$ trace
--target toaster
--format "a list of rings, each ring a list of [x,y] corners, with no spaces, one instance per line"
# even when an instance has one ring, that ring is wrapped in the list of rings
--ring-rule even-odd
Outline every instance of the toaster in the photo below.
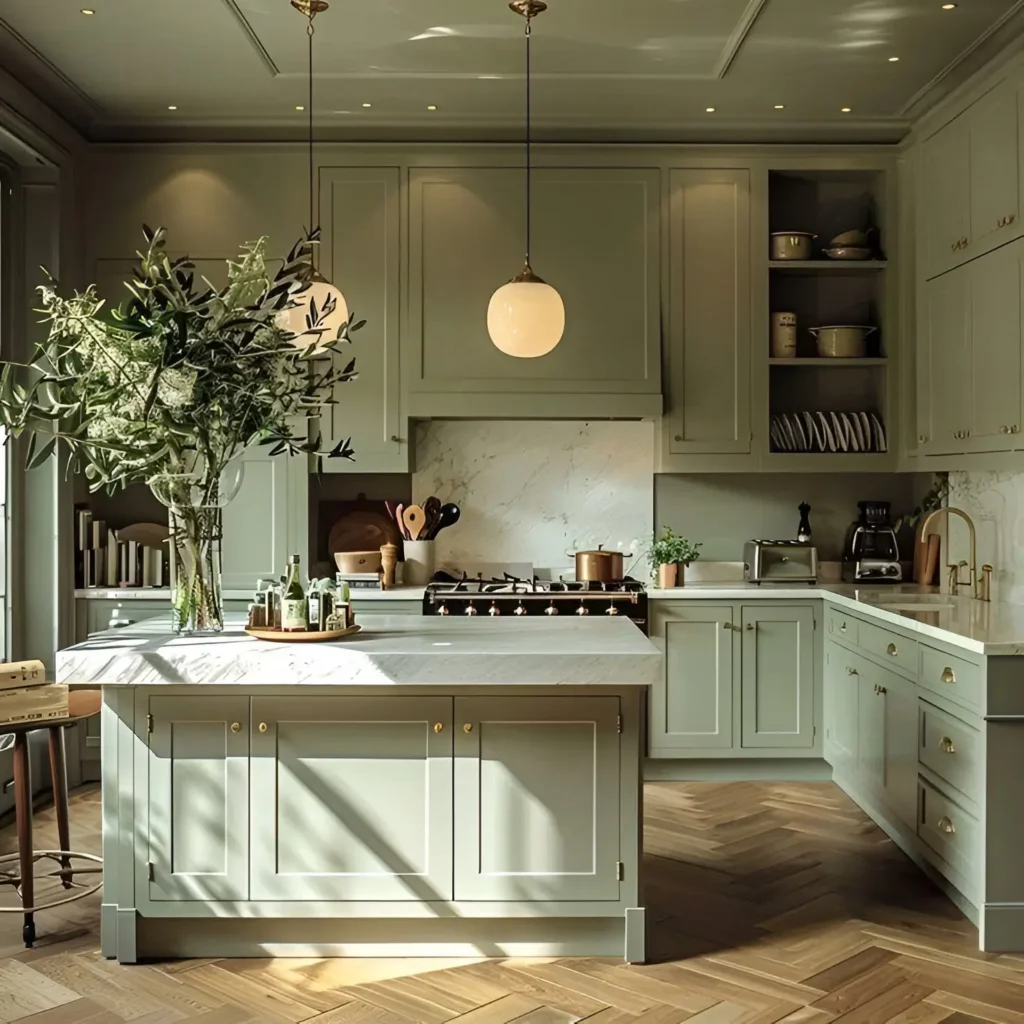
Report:
[[[750,540],[744,544],[744,581],[756,583],[804,583],[813,584],[817,582],[817,552],[815,547],[805,542],[794,540]]]

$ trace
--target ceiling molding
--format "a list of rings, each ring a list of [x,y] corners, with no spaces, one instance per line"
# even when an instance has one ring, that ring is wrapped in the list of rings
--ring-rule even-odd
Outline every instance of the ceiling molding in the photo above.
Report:
[[[281,76],[280,70],[269,53],[264,46],[250,23],[235,0],[223,0],[224,5],[236,20],[250,44],[265,67],[273,78]]]
[[[720,79],[724,78],[738,55],[746,39],[753,28],[755,23],[767,5],[770,0],[748,0],[747,6],[729,37],[721,55],[715,65],[711,76]]]
[[[974,40],[928,82],[915,92],[899,111],[897,115],[915,121],[954,92],[984,65],[995,59],[1000,52],[1020,39],[1024,31],[1024,0],[1018,0],[984,32]]]

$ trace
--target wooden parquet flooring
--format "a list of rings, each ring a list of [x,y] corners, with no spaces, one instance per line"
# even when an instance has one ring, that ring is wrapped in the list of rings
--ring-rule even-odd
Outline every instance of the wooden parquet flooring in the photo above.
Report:
[[[98,957],[98,896],[38,916],[40,940],[33,951],[22,949],[18,915],[0,915],[0,1022],[30,1021],[34,1024],[102,1024],[192,1021],[214,1024],[317,1021],[321,1024],[561,1024],[584,1019],[590,1024],[822,1024],[839,1019],[847,1024],[971,1024],[975,1021],[1024,1022],[1024,957],[978,953],[974,928],[833,784],[658,783],[645,786],[650,964],[630,967],[612,960],[237,960],[172,962],[124,967]],[[99,840],[99,792],[89,788],[72,796],[73,846],[96,850]],[[52,814],[37,814],[38,838],[52,844]],[[0,833],[0,853],[14,848],[10,829]]]

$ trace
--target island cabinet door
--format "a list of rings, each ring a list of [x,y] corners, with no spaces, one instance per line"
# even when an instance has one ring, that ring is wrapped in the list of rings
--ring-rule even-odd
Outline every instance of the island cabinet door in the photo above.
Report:
[[[380,901],[440,901],[452,898],[452,698],[442,697],[388,696],[378,697],[253,697],[251,783],[251,892],[253,900]]]
[[[249,768],[248,697],[182,696],[140,697],[142,714],[147,715],[148,745],[136,769],[149,777],[138,780],[138,791],[146,795],[137,813],[143,818],[140,831],[148,840],[147,864],[140,861],[139,885],[151,901],[219,901],[246,900],[248,892],[248,806]]]
[[[620,859],[618,697],[505,697],[455,698],[455,899],[462,901],[590,901],[619,899],[618,863]]]

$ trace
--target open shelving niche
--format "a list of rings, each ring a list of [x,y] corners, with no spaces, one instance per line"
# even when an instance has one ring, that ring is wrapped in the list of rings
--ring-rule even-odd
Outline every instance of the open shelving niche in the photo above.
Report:
[[[877,468],[892,461],[895,440],[888,420],[890,377],[888,325],[885,202],[886,176],[883,170],[770,170],[768,177],[769,232],[810,231],[817,235],[810,261],[779,261],[770,259],[770,238],[765,240],[763,250],[768,278],[769,313],[784,311],[797,313],[797,358],[771,358],[771,316],[761,345],[769,368],[768,426],[775,415],[804,412],[869,412],[880,417],[889,441],[887,452],[793,452],[779,449],[769,440],[769,460],[778,467],[807,468],[840,458],[848,468]],[[867,356],[862,359],[819,358],[811,326],[872,324],[879,329],[868,338]],[[847,230],[862,229],[869,225],[879,230],[873,240],[876,258],[865,261],[831,261],[822,251],[833,237]]]

